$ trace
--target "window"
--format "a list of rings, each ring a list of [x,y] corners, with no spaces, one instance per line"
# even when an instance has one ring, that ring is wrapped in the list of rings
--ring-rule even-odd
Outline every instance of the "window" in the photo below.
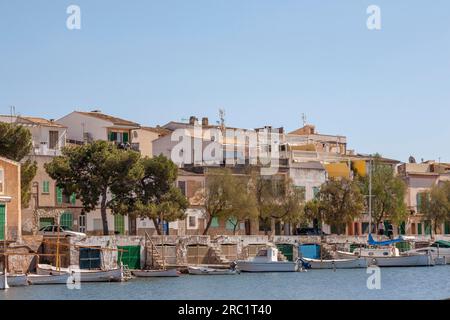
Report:
[[[49,192],[49,181],[43,181],[42,189],[42,193],[48,194]]]
[[[124,235],[125,233],[125,221],[124,216],[120,214],[116,214],[115,216],[114,214],[114,222],[115,232],[121,235]]]
[[[318,197],[318,195],[320,191],[320,187],[313,187],[313,195],[314,199],[317,199]]]
[[[1,204],[0,205],[0,240],[4,240],[5,236],[4,234],[5,228],[6,209],[5,205]]]
[[[431,235],[432,233],[432,225],[430,220],[426,220],[424,223],[425,235]]]
[[[427,198],[428,194],[426,193],[417,193],[416,197],[417,207],[417,212],[420,213],[423,205]]]
[[[68,212],[64,212],[60,217],[60,226],[70,230],[72,230],[73,224],[73,217],[72,213]]]
[[[5,192],[4,187],[4,169],[2,168],[0,168],[0,194],[3,194]]]
[[[103,226],[102,219],[93,219],[93,225],[94,231],[101,231],[103,230]]]
[[[446,221],[444,227],[444,234],[446,234],[446,235],[450,234],[450,221]]]
[[[232,230],[232,232],[235,228],[236,225],[236,229],[238,229],[238,225],[237,227],[238,222],[236,218],[231,218],[227,220],[226,225],[226,229],[228,230]]]
[[[189,228],[195,228],[197,224],[197,220],[195,216],[189,216],[188,221]]]
[[[39,225],[40,229],[53,225],[54,225],[54,219],[52,218],[40,218],[39,221]]]
[[[178,181],[178,186],[184,196],[186,196],[186,182],[184,181]]]
[[[49,149],[57,149],[58,147],[59,134],[58,131],[49,131]]]
[[[76,194],[74,193],[72,193],[70,197],[70,203],[73,205],[77,204],[76,203]]]
[[[79,232],[85,233],[86,231],[86,216],[87,215],[83,214],[79,216]]]
[[[214,228],[218,228],[219,226],[219,222],[218,217],[213,217],[211,222],[211,226],[209,227]]]
[[[108,137],[109,141],[121,143],[125,143],[129,142],[129,133],[127,132],[109,132]]]
[[[62,204],[63,200],[63,192],[62,188],[58,187],[56,187],[56,200],[57,204]]]

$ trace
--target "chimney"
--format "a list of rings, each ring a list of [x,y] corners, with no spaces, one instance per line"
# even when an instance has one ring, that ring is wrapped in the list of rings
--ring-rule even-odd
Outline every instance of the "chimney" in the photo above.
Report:
[[[195,116],[190,116],[189,120],[189,124],[191,125],[195,125],[198,120]]]
[[[101,110],[96,109],[94,110],[90,111],[93,113],[101,113]]]
[[[208,117],[203,117],[202,120],[202,126],[207,126],[209,125],[209,121]]]

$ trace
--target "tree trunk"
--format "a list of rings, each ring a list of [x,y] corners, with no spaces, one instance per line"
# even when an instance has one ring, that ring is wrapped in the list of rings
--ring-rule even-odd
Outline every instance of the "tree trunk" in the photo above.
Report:
[[[107,198],[107,194],[106,190],[102,192],[101,207],[101,215],[103,227],[103,234],[105,235],[109,235],[109,231],[107,217],[107,213],[106,208],[107,210],[106,204]]]
[[[160,227],[160,222],[158,222],[157,218],[152,218],[152,220],[154,224],[156,231],[158,235],[162,235],[162,233]]]
[[[212,223],[213,216],[210,216],[208,220],[207,224],[203,233],[203,235],[207,235],[210,227]]]

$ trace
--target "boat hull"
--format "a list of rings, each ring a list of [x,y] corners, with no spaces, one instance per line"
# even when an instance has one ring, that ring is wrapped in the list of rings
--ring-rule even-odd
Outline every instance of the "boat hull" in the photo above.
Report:
[[[201,267],[188,267],[188,271],[190,275],[233,275],[237,274],[237,270],[223,269],[216,269]]]
[[[286,262],[282,261],[276,262],[263,262],[245,261],[237,261],[237,270],[244,272],[296,272],[298,269],[298,264],[295,262]]]
[[[327,260],[323,260],[311,259],[303,258],[302,261],[308,263],[311,269],[348,269],[365,268],[367,267],[367,263],[366,259],[362,258],[352,259],[345,259]]]
[[[68,274],[54,275],[28,275],[28,282],[32,285],[42,285],[61,284],[66,284],[72,280],[68,278],[73,278],[70,274],[66,273]]]
[[[15,287],[26,286],[29,284],[27,280],[27,276],[24,274],[22,275],[7,275],[7,283],[9,287]],[[5,288],[5,278],[4,274],[0,274],[0,290],[4,290]]]
[[[410,267],[431,266],[435,264],[431,256],[427,255],[411,255],[409,256],[389,257],[367,258],[367,262],[369,266],[390,267]]]
[[[179,272],[175,269],[169,269],[167,270],[134,270],[133,269],[132,274],[137,277],[179,277]]]
[[[73,275],[74,281],[87,282],[119,282],[124,280],[123,273],[122,269],[120,268],[109,270],[88,270],[74,269],[62,268],[58,271],[55,267],[47,265],[37,265],[37,275],[63,275],[67,274],[69,275]]]

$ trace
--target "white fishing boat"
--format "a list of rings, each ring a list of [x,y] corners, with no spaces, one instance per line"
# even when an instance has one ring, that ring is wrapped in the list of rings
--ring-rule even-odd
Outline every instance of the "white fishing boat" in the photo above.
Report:
[[[237,270],[227,269],[217,269],[205,267],[189,266],[188,269],[189,274],[194,275],[235,275],[237,274]]]
[[[27,277],[25,274],[21,274],[15,275],[8,274],[6,278],[7,283],[9,287],[13,287],[26,286],[28,285]],[[5,281],[5,277],[3,272],[1,275],[0,273],[0,289],[2,290],[6,288]]]
[[[179,277],[180,273],[175,269],[168,269],[164,270],[135,270],[131,271],[134,276],[139,277]]]
[[[123,268],[117,268],[109,270],[87,270],[76,268],[57,268],[53,266],[44,264],[38,264],[37,269],[37,275],[62,275],[66,274],[73,275],[76,280],[79,274],[79,282],[119,282],[124,280],[123,272]]]
[[[450,264],[450,242],[440,240],[442,241],[437,241],[435,242],[431,245],[426,247],[415,249],[410,250],[403,253],[408,255],[415,254],[421,254],[419,253],[425,254],[430,253],[434,261],[438,261],[439,265],[443,261],[444,261],[448,264]]]
[[[270,245],[265,248],[260,250],[257,255],[257,256],[249,260],[238,260],[236,263],[238,270],[244,272],[294,272],[298,271],[298,263],[289,261],[278,261],[278,249],[275,247]]]
[[[366,258],[368,266],[391,267],[411,267],[430,266],[434,266],[434,261],[431,256],[432,255],[426,254],[416,254],[412,255],[404,255],[397,257],[388,257]]]
[[[338,249],[336,252],[337,256],[341,259],[352,259],[360,257],[365,258],[369,258],[369,257],[373,258],[388,257],[396,257],[400,256],[400,252],[399,252],[398,248],[391,246],[392,247],[376,248],[358,248],[351,252],[339,251]]]
[[[303,265],[307,270],[308,268],[315,269],[345,269],[366,268],[367,266],[367,262],[365,258],[345,259],[324,260],[316,259],[302,258]]]
[[[27,275],[28,282],[32,285],[41,285],[60,284],[66,284],[72,282],[74,282],[74,278],[71,274],[67,273],[63,273],[65,274],[53,275],[47,275],[31,274]]]

